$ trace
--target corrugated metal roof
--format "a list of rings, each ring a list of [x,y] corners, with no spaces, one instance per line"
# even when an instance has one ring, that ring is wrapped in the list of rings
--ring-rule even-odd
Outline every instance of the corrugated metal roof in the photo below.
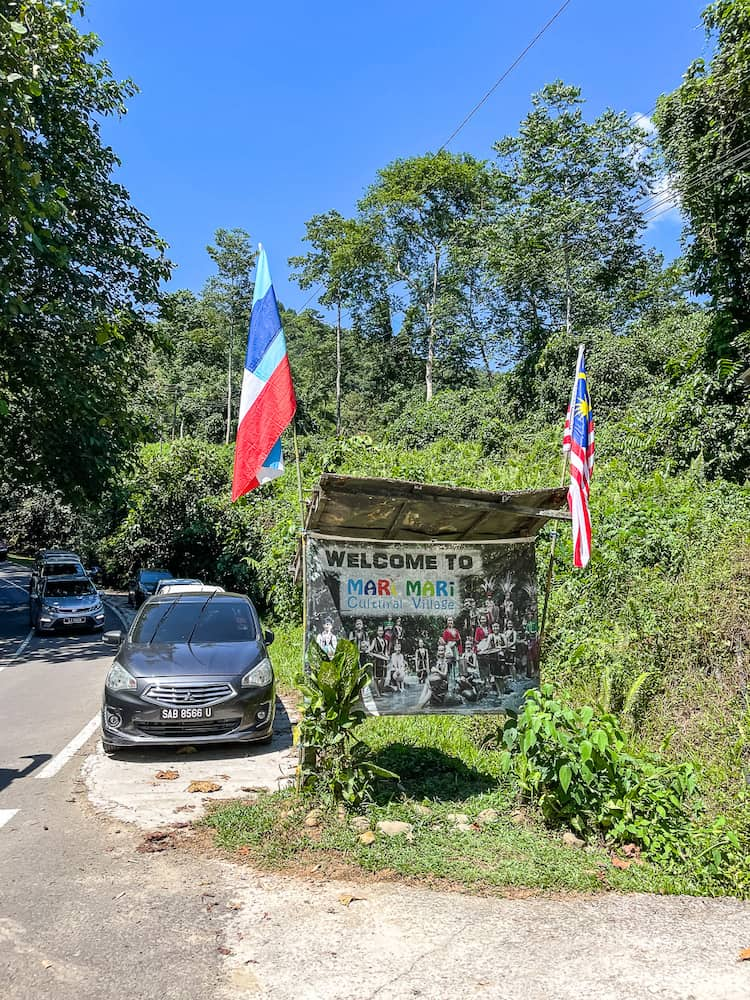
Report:
[[[569,520],[565,488],[498,492],[418,483],[409,481],[341,476],[326,473],[322,475],[312,495],[305,529],[323,535],[374,539],[469,541],[535,536],[548,519]]]

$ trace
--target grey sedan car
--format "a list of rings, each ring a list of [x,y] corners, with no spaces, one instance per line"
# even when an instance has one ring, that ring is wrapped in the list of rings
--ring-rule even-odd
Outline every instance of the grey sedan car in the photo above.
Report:
[[[145,602],[127,634],[107,632],[104,640],[120,646],[106,678],[102,708],[103,748],[110,754],[119,748],[167,744],[267,741],[272,737],[275,706],[274,673],[265,647],[273,641],[273,632],[262,630],[255,608],[246,596],[215,591],[158,595]]]

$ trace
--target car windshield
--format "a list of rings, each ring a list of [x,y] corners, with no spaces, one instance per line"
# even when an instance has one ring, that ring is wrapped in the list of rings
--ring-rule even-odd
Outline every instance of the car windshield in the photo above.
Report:
[[[212,600],[210,596],[207,600],[167,601],[146,607],[136,623],[131,641],[136,644],[165,643],[192,643],[244,642],[256,639],[256,629],[248,602],[241,600]]]
[[[171,572],[164,570],[150,570],[141,572],[140,577],[141,582],[146,583],[155,583],[162,579],[167,579],[172,577]]]
[[[84,575],[83,567],[77,563],[72,563],[56,562],[54,563],[48,563],[43,566],[42,571],[43,575],[50,576],[77,575]]]
[[[75,597],[92,596],[96,594],[96,590],[89,580],[73,581],[52,580],[47,583],[44,594],[45,598],[68,598]]]

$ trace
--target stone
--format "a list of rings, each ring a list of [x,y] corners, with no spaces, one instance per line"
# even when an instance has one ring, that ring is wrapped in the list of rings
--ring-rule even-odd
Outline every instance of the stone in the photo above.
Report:
[[[447,820],[455,825],[462,824],[468,825],[470,821],[468,815],[461,813],[451,813],[446,815]]]
[[[373,831],[368,829],[360,834],[358,838],[360,843],[366,846],[371,846],[376,840],[376,835]]]
[[[455,828],[458,832],[469,833],[475,831],[471,824],[467,823],[456,823]]]
[[[304,822],[305,827],[312,828],[320,826],[321,815],[319,810],[312,810],[306,815]]]
[[[369,830],[370,822],[368,818],[364,816],[355,816],[350,821],[352,828],[359,833],[363,833]]]
[[[376,825],[376,829],[380,832],[390,837],[399,836],[405,836],[409,841],[413,840],[413,826],[409,823],[401,821],[389,821],[379,821]]]
[[[492,808],[482,810],[477,816],[475,822],[481,827],[492,824],[497,823],[500,817],[498,811]]]
[[[566,846],[578,849],[585,847],[585,842],[570,831],[566,831],[562,837],[562,841]]]
[[[526,825],[526,814],[521,810],[515,810],[510,814],[510,818],[511,822],[515,825]]]
[[[428,807],[421,804],[414,804],[413,809],[414,813],[419,816],[424,817],[430,816],[432,814],[432,810]]]

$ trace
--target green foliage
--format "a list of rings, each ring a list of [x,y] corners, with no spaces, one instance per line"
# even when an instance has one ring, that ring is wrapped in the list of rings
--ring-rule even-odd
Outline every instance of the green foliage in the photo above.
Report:
[[[130,81],[116,82],[107,63],[95,61],[99,40],[92,34],[81,34],[72,22],[83,6],[75,0],[50,4],[41,0],[8,0],[0,17],[0,190],[0,395],[4,417],[0,424],[0,451],[15,458],[6,465],[6,475],[16,482],[37,482],[77,502],[97,496],[145,429],[130,402],[143,371],[144,342],[148,335],[148,311],[159,298],[159,285],[170,273],[163,243],[112,176],[119,163],[113,150],[101,141],[99,120],[122,113],[135,88]]]
[[[642,847],[645,856],[670,869],[687,865],[721,881],[736,864],[747,866],[746,852],[750,843],[741,844],[740,838],[722,816],[705,826],[698,825],[701,808],[696,798],[697,778],[693,765],[665,763],[656,755],[635,749],[611,714],[598,715],[588,706],[576,710],[554,695],[552,685],[544,685],[540,690],[529,692],[521,712],[508,718],[499,737],[504,750],[503,767],[513,774],[523,795],[538,804],[548,824],[570,826],[583,836],[601,836],[614,844],[633,843]]]
[[[304,790],[328,805],[340,801],[356,807],[372,796],[375,778],[398,780],[399,776],[373,762],[369,747],[355,736],[355,730],[364,719],[364,712],[359,708],[361,692],[369,681],[367,670],[360,666],[358,649],[354,643],[340,639],[332,657],[328,660],[314,643],[308,648],[308,672],[298,678],[298,685],[305,699],[304,713],[299,726],[299,737],[304,746],[312,750],[314,759],[303,764],[301,785]]]

